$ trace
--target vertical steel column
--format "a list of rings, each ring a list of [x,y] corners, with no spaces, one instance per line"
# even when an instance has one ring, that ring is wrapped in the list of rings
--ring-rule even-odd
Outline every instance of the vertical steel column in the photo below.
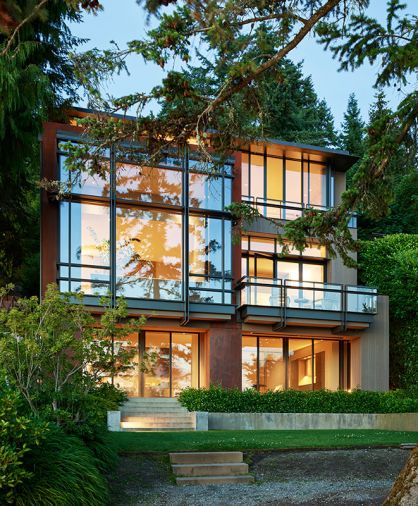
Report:
[[[182,225],[183,229],[182,238],[182,290],[183,296],[184,316],[180,325],[186,325],[189,321],[189,152],[188,145],[185,145],[181,152],[183,169],[182,174],[182,185],[183,189],[182,193],[183,203],[183,214]]]
[[[109,246],[110,264],[110,286],[111,306],[115,308],[116,302],[116,171],[115,148],[113,144],[110,149],[110,242]]]

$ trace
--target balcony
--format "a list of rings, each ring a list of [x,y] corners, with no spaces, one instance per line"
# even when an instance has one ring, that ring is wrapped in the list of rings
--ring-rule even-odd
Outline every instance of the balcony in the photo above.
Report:
[[[242,202],[249,204],[256,209],[263,216],[270,219],[285,220],[294,220],[302,216],[304,211],[308,209],[315,209],[324,212],[330,209],[329,207],[317,205],[312,205],[308,206],[304,204],[294,202],[270,199],[248,196],[242,196]],[[348,224],[349,228],[357,229],[357,215],[352,213]]]
[[[373,321],[373,317],[377,312],[377,290],[373,288],[358,286],[302,281],[297,281],[244,276],[237,285],[238,308],[244,321],[275,321],[279,321],[283,324],[293,320],[293,324],[297,324],[298,320],[304,319],[337,322],[334,326],[346,326],[350,322],[369,324]],[[331,322],[328,326],[332,327]]]

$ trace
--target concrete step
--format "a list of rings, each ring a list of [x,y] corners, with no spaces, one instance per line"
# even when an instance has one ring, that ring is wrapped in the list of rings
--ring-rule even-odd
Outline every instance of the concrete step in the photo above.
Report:
[[[121,428],[121,432],[194,432],[196,428],[185,427],[187,428],[179,428],[167,427],[149,428],[143,427],[139,428],[135,427],[137,428]]]
[[[177,476],[187,477],[194,476],[225,476],[248,475],[248,464],[240,462],[242,463],[197,464],[178,464],[172,465],[173,473]]]
[[[133,403],[146,405],[159,404],[165,404],[180,405],[179,401],[175,398],[142,398],[138,397],[140,398],[129,398],[126,402],[125,404],[131,404]]]
[[[221,484],[246,483],[253,483],[255,478],[251,475],[237,475],[235,476],[205,476],[177,477],[175,482],[179,485],[198,485]]]
[[[158,413],[159,414],[190,414],[190,412],[184,409],[171,409],[166,407],[156,408],[142,408],[128,407],[126,408],[122,408],[121,411],[122,414],[135,413],[147,415],[148,414]]]
[[[125,422],[136,422],[140,423],[159,422],[171,422],[169,421],[178,422],[194,422],[194,417],[190,415],[176,414],[164,414],[142,415],[138,414],[126,416],[124,413],[122,413],[121,420]]]
[[[121,429],[129,428],[136,429],[151,428],[155,429],[164,428],[179,428],[192,430],[196,429],[194,423],[190,422],[151,422],[147,423],[137,422],[121,421]]]
[[[232,451],[230,452],[192,452],[170,453],[169,455],[171,464],[218,464],[243,463],[243,453]]]

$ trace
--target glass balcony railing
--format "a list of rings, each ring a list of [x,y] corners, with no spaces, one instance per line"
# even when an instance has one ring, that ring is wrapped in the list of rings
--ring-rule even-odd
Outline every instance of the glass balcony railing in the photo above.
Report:
[[[315,282],[274,279],[246,276],[241,279],[238,285],[239,293],[239,306],[250,305],[296,309],[306,309],[315,310],[375,314],[377,310],[377,290],[374,288]]]
[[[317,205],[307,205],[295,202],[260,198],[261,197],[242,196],[242,201],[249,204],[253,207],[255,207],[260,214],[266,218],[282,220],[293,220],[301,217],[306,209],[314,209],[325,212],[330,209],[330,207]],[[348,224],[349,228],[357,228],[357,215],[354,213],[350,215]]]

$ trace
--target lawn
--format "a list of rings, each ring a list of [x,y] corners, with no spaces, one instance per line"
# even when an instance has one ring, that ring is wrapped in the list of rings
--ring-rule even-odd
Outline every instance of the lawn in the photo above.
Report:
[[[364,446],[387,446],[410,442],[418,442],[418,432],[410,432],[371,430],[293,430],[289,431],[260,430],[256,431],[220,431],[198,432],[114,432],[109,434],[120,452],[159,452],[182,451],[215,451],[238,450],[272,450],[306,448],[334,448]]]

